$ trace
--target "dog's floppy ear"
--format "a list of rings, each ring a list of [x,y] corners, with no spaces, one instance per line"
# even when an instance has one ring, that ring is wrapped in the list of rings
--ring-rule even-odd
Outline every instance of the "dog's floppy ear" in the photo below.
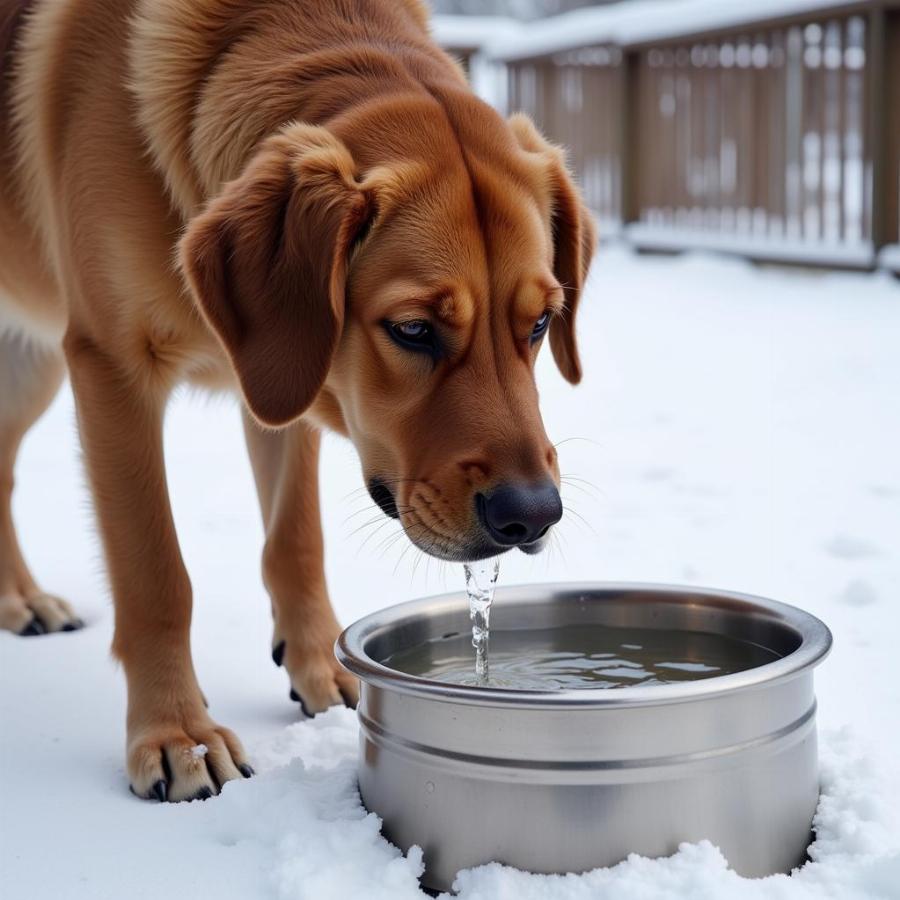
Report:
[[[582,290],[597,242],[597,232],[593,217],[582,201],[565,164],[564,151],[546,141],[528,117],[522,114],[515,114],[508,121],[521,147],[528,152],[539,155],[544,190],[548,195],[548,211],[554,251],[554,275],[563,288],[565,296],[565,309],[562,315],[556,316],[551,324],[549,337],[552,351],[559,370],[570,383],[577,384],[581,379],[582,373],[575,335],[575,317]]]
[[[284,426],[301,415],[312,402],[325,380],[343,325],[348,255],[371,213],[368,193],[355,177],[353,160],[345,146],[324,128],[294,124],[267,140],[237,179],[231,182],[190,224],[179,245],[180,264],[202,315],[221,341],[234,367],[250,412],[265,426]]]

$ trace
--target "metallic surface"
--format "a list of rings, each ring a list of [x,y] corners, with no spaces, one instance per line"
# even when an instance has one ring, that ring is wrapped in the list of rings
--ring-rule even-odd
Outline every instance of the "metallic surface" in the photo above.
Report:
[[[469,630],[468,604],[462,593],[404,603],[365,617],[342,633],[335,650],[341,663],[362,680],[360,790],[365,806],[383,818],[385,836],[405,851],[414,843],[424,848],[426,868],[423,884],[448,891],[458,870],[494,860],[533,872],[578,872],[614,864],[633,852],[652,857],[673,854],[681,842],[708,839],[721,848],[733,869],[749,877],[787,871],[803,862],[818,794],[813,668],[830,651],[831,633],[819,619],[791,606],[742,594],[670,586],[590,583],[500,588],[495,595],[494,628],[544,628],[582,623],[706,631],[752,641],[780,652],[781,660],[727,676],[660,686],[551,692],[497,690],[445,684],[392,671],[379,662],[393,652],[451,632]]]

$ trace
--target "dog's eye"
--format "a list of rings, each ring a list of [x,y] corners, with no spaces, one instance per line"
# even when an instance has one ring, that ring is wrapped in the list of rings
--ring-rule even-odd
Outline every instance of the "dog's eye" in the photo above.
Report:
[[[551,314],[550,310],[545,310],[535,324],[531,334],[531,341],[534,342],[538,340],[545,332],[549,324],[551,318]]]
[[[423,320],[414,320],[412,321],[397,323],[393,326],[397,334],[405,340],[415,341],[419,341],[423,340],[429,336],[429,331],[428,324]]]
[[[385,323],[388,332],[395,342],[406,349],[421,350],[434,354],[437,350],[437,343],[435,334],[433,329],[428,321],[420,319]]]

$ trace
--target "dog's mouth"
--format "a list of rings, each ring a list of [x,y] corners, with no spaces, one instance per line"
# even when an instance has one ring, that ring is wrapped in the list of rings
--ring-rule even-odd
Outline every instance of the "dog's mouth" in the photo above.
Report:
[[[424,510],[418,511],[415,504],[400,510],[394,493],[383,478],[374,477],[368,483],[367,488],[372,499],[386,516],[400,521],[408,538],[412,544],[426,554],[445,561],[458,562],[473,562],[501,555],[512,549],[511,545],[498,543],[480,529],[475,536],[453,537],[446,522],[426,522]],[[529,543],[516,544],[515,548],[528,555],[539,554],[549,541],[550,531],[549,526],[537,539]]]
[[[542,536],[535,541],[529,543],[518,545],[518,549],[527,555],[536,555],[544,550],[550,539],[551,530],[549,527]]]
[[[519,544],[514,548],[507,545],[501,545],[486,538],[473,541],[452,542],[440,535],[429,530],[415,527],[419,523],[413,523],[412,529],[405,528],[409,540],[424,553],[445,561],[465,563],[487,559],[505,554],[512,549],[516,549],[528,555],[536,555],[544,549],[549,539],[548,534],[538,540],[528,544]]]

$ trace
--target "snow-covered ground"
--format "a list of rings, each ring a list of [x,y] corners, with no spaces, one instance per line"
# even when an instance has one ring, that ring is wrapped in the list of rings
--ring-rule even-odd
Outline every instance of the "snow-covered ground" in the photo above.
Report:
[[[587,378],[577,390],[564,384],[545,353],[539,376],[548,431],[561,445],[564,472],[593,483],[565,498],[577,513],[562,523],[561,547],[541,557],[505,556],[500,580],[621,579],[690,583],[758,593],[803,606],[825,619],[835,634],[835,650],[817,673],[824,790],[811,862],[796,874],[752,882],[738,878],[711,845],[686,846],[668,860],[631,859],[614,868],[563,878],[531,876],[492,865],[459,875],[458,887],[465,900],[517,898],[833,898],[900,898],[900,793],[897,768],[900,712],[900,284],[883,275],[818,274],[754,269],[743,263],[703,257],[639,258],[613,247],[599,255],[579,323]],[[348,709],[300,722],[283,673],[269,659],[270,621],[258,570],[261,531],[237,411],[231,401],[184,395],[173,404],[167,433],[170,485],[179,531],[195,590],[194,649],[199,675],[215,718],[237,730],[251,749],[259,777],[227,785],[221,797],[204,803],[159,806],[130,796],[123,769],[124,679],[110,658],[111,610],[77,453],[71,398],[66,390],[28,438],[20,458],[16,511],[26,553],[47,588],[71,598],[90,625],[82,632],[24,640],[0,632],[0,882],[3,898],[341,898],[414,898],[421,861],[415,850],[405,858],[378,835],[379,822],[361,808],[355,789],[356,724]],[[395,601],[461,587],[459,567],[420,561],[398,541],[382,549],[395,526],[387,523],[369,539],[347,518],[365,502],[353,449],[329,437],[322,468],[331,593],[343,622]]]

